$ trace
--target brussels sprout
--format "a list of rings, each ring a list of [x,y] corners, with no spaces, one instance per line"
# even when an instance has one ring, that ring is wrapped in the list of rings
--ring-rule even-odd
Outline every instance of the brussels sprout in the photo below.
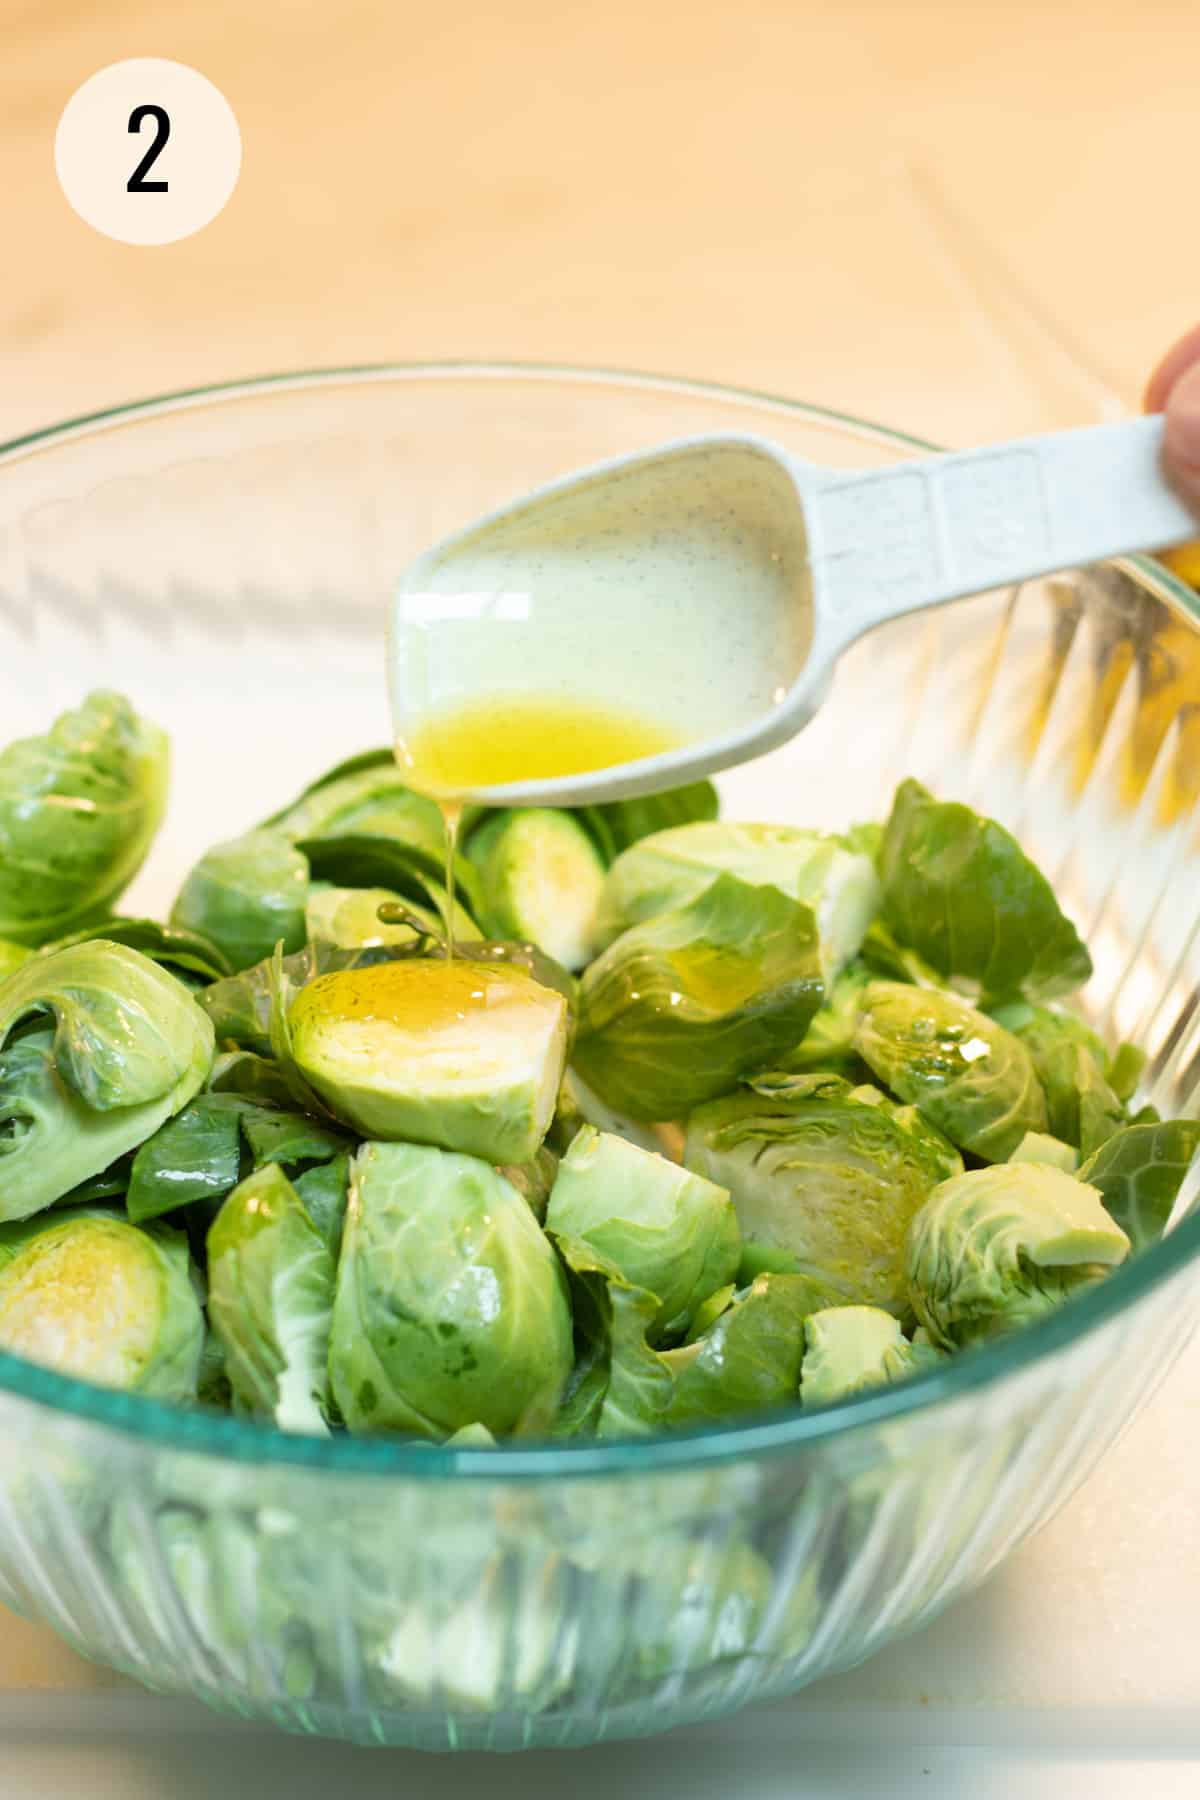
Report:
[[[431,875],[440,876],[444,870],[446,837],[444,819],[436,802],[416,792],[403,781],[393,755],[384,761],[324,778],[293,803],[264,822],[263,827],[295,843],[344,837],[381,837],[406,845]]]
[[[331,1250],[310,1219],[299,1196],[277,1165],[265,1165],[230,1192],[207,1235],[210,1322],[224,1350],[226,1369],[235,1402],[247,1411],[269,1414],[283,1430],[324,1433],[328,1409],[328,1355],[336,1270]]]
[[[631,1650],[635,1674],[646,1680],[659,1680],[674,1674],[701,1669],[725,1659],[743,1658],[750,1650],[765,1617],[771,1594],[771,1572],[761,1556],[750,1545],[716,1536],[709,1541],[674,1540],[662,1545],[628,1602],[624,1635]]]
[[[585,973],[580,988],[578,1032],[573,1061],[583,1079],[610,1107],[637,1120],[673,1119],[730,1088],[742,1075],[768,1064],[802,1037],[823,996],[813,912],[770,886],[755,887],[723,874],[686,906],[651,919],[623,934]]]
[[[943,977],[970,982],[983,996],[1006,997],[1020,992],[1039,999],[1068,993],[1084,985],[1093,971],[1090,957],[1071,922],[1064,916],[1047,881],[1006,829],[961,804],[938,802],[919,782],[909,779],[897,789],[879,860],[883,889],[883,921]]]
[[[904,1241],[910,1220],[937,1184],[963,1167],[952,1146],[910,1109],[897,1106],[873,1088],[855,1088],[837,1076],[764,1076],[741,1090],[698,1109],[688,1121],[684,1163],[730,1190],[750,1257],[742,1273],[755,1265],[812,1273],[828,1283],[840,1299],[861,1299],[898,1313],[905,1308]]]
[[[554,1241],[569,1274],[576,1355],[552,1428],[554,1436],[592,1436],[603,1438],[645,1435],[661,1426],[672,1392],[672,1377],[664,1359],[648,1346],[647,1335],[659,1309],[658,1296],[627,1281],[615,1264],[583,1239],[554,1235]]]
[[[577,808],[575,815],[593,838],[606,864],[611,864],[619,854],[636,842],[656,833],[695,822],[716,820],[719,810],[719,795],[711,782],[704,780],[684,786],[620,801]]]
[[[481,939],[484,934],[475,920],[482,903],[477,874],[466,858],[456,857],[453,901],[442,879],[430,873],[423,858],[405,844],[383,837],[346,835],[323,839],[310,839],[297,846],[306,857],[313,880],[348,889],[386,889],[400,898],[400,909],[393,916],[389,907],[380,908],[381,924],[411,924],[413,913],[422,918],[437,918],[439,934],[452,937],[456,944]]]
[[[547,1211],[547,1228],[555,1235],[582,1239],[609,1258],[628,1284],[650,1290],[659,1300],[650,1331],[683,1330],[697,1305],[736,1273],[741,1244],[737,1220],[726,1189],[614,1136],[584,1125],[560,1165]]]
[[[305,908],[310,870],[306,858],[280,833],[261,830],[213,847],[189,873],[171,911],[172,925],[201,932],[217,944],[235,970],[243,970],[269,956],[281,940],[286,953],[300,950],[306,939]]]
[[[572,1329],[562,1270],[525,1201],[497,1171],[472,1157],[406,1144],[368,1143],[354,1159],[333,1316],[330,1369],[334,1398],[350,1430],[401,1430],[438,1437],[477,1421],[496,1434],[538,1430],[549,1423],[572,1367]]]
[[[967,1346],[1036,1319],[1125,1259],[1131,1240],[1102,1207],[1099,1189],[1051,1166],[1024,1162],[971,1171],[945,1182],[935,1190],[910,1226],[906,1259],[913,1309],[935,1344],[950,1349]]]
[[[814,1015],[799,1045],[776,1060],[775,1067],[783,1071],[831,1073],[853,1075],[864,1067],[853,1046],[862,991],[874,976],[865,964],[855,962],[836,978],[825,1002]]]
[[[314,882],[310,887],[306,909],[306,927],[309,942],[348,949],[376,947],[382,945],[413,945],[417,939],[416,922],[425,926],[430,936],[439,937],[442,931],[442,921],[437,913],[409,902],[402,902],[396,893],[385,888],[344,888]],[[414,923],[386,923],[379,917],[380,907],[394,907],[400,903]]]
[[[996,1022],[1019,1038],[1028,1051],[1046,1099],[1050,1133],[1088,1156],[1125,1123],[1125,1107],[1107,1081],[1108,1052],[1101,1039],[1076,1017],[1019,1000],[990,1010]]]
[[[868,985],[863,992],[855,1047],[879,1080],[900,1098],[919,1107],[928,1120],[958,1146],[992,1163],[1006,1159],[1029,1131],[1046,1132],[1048,1124],[1045,1099],[1028,1052],[1016,1037],[954,995],[879,980]]]
[[[122,695],[96,691],[75,711],[61,714],[46,735],[15,741],[0,753],[0,936],[20,944],[43,944],[108,911],[139,869],[162,819],[166,796],[168,749],[165,734],[138,716]]]
[[[738,823],[698,823],[648,836],[617,858],[606,879],[596,925],[598,943],[606,946],[624,931],[662,913],[689,906],[724,872],[749,885],[775,887],[792,899],[812,906],[818,928],[823,976],[830,981],[856,952],[879,906],[879,882],[869,857],[847,850],[839,838],[787,826]]]
[[[184,988],[174,978],[135,951],[105,942],[93,942],[30,959],[0,984],[0,1219],[23,1218],[52,1204],[132,1150],[186,1104],[204,1083],[213,1052],[212,1026]],[[49,1012],[54,1020],[10,1035],[23,1019]]]
[[[481,925],[495,939],[531,940],[569,970],[581,970],[593,953],[596,911],[604,881],[604,865],[589,835],[569,812],[543,808],[499,812],[484,822],[470,839],[470,856],[479,871],[482,890]]]
[[[45,945],[40,953],[44,955],[79,944],[103,939],[135,949],[174,974],[187,985],[201,987],[233,973],[230,961],[214,942],[200,933],[168,925],[146,918],[111,916]]]
[[[34,1222],[0,1226],[0,1348],[66,1375],[172,1402],[195,1401],[204,1338],[203,1315],[192,1280],[186,1239],[163,1225],[139,1228],[103,1211],[79,1209]]]
[[[767,1273],[759,1275],[720,1317],[705,1336],[686,1346],[659,1353],[659,1360],[670,1369],[675,1382],[664,1422],[672,1426],[696,1425],[720,1418],[752,1413],[797,1402],[804,1345],[804,1321],[810,1313],[837,1303],[839,1296],[828,1284],[801,1274]]]
[[[814,1313],[805,1322],[805,1350],[801,1372],[801,1396],[804,1406],[829,1404],[873,1387],[899,1380],[939,1363],[941,1355],[932,1345],[911,1343],[903,1336],[899,1322],[889,1313],[871,1306],[840,1306]]]
[[[1047,1164],[1058,1168],[1068,1173],[1075,1173],[1079,1164],[1079,1155],[1074,1147],[1051,1135],[1032,1131],[1026,1133],[1017,1148],[1007,1160],[1011,1163],[1029,1162]]]
[[[1135,1254],[1157,1240],[1168,1226],[1178,1194],[1200,1146],[1200,1120],[1181,1119],[1129,1125],[1113,1135],[1080,1167],[1079,1178],[1099,1191],[1106,1211],[1129,1236]]]
[[[419,1602],[403,1607],[391,1629],[367,1651],[374,1686],[384,1697],[488,1712],[517,1701],[523,1709],[541,1709],[571,1685],[575,1671],[576,1637],[563,1629],[571,1616],[574,1600],[568,1564],[559,1556],[541,1558],[536,1566],[523,1568],[514,1593],[512,1559],[497,1555],[477,1574],[475,1565],[438,1567],[436,1561],[421,1582]]]
[[[927,988],[942,989],[945,985],[943,977],[910,948],[899,943],[893,933],[880,919],[876,919],[865,934],[858,958],[874,978],[884,977]]]
[[[171,1645],[178,1640],[178,1608],[183,1607],[189,1631],[207,1664],[230,1691],[254,1693],[276,1702],[281,1691],[295,1701],[311,1698],[318,1680],[316,1634],[323,1619],[313,1581],[281,1560],[278,1541],[263,1529],[262,1518],[251,1522],[226,1509],[203,1514],[177,1503],[158,1508],[148,1521],[144,1501],[122,1499],[113,1509],[109,1529],[109,1547],[116,1587],[149,1644]],[[156,1549],[148,1547],[147,1532],[152,1534]],[[297,1600],[304,1605],[305,1617],[295,1609]],[[165,1562],[169,1586],[159,1571]],[[169,1604],[163,1591],[174,1590]]]
[[[334,1113],[368,1137],[411,1140],[475,1154],[497,1164],[531,1162],[551,1121],[566,1054],[568,1009],[563,998],[512,966],[459,961],[409,960],[323,976],[303,988],[288,1012],[292,1054],[299,1072]]]

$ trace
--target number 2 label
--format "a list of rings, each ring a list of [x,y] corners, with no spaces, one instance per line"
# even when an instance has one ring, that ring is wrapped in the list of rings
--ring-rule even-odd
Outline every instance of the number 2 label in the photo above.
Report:
[[[127,129],[132,134],[140,134],[143,123],[152,119],[156,125],[154,139],[125,184],[128,193],[167,193],[169,189],[167,180],[146,180],[147,175],[168,141],[171,129],[169,116],[162,106],[141,103],[130,112]]]
[[[240,175],[242,147],[238,120],[223,93],[197,69],[167,59],[134,58],[98,70],[69,97],[59,120],[54,145],[56,172],[67,201],[85,223],[109,238],[130,245],[164,245],[189,237],[216,219],[234,192]]]

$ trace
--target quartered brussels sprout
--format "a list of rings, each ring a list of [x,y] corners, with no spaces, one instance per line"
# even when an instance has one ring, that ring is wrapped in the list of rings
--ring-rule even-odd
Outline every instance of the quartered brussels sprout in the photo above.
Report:
[[[878,981],[863,989],[855,1047],[877,1078],[898,1097],[914,1105],[956,1146],[992,1163],[1006,1159],[1029,1131],[1045,1132],[1048,1128],[1046,1102],[1029,1054],[1019,1039],[954,995],[899,983]]]
[[[560,1164],[545,1219],[552,1234],[583,1240],[609,1258],[630,1285],[650,1290],[659,1300],[651,1331],[684,1330],[697,1305],[736,1274],[741,1248],[737,1219],[727,1191],[706,1179],[609,1134],[584,1125]]]
[[[202,1088],[213,1056],[213,1026],[180,983],[136,951],[98,940],[29,960],[0,984],[0,1219],[21,1219],[52,1204],[138,1146]]]
[[[496,1170],[471,1157],[408,1144],[367,1143],[354,1160],[333,1317],[330,1370],[334,1399],[350,1430],[398,1430],[439,1437],[476,1422],[497,1434],[545,1429],[554,1412],[573,1365],[571,1317],[561,1268],[527,1203]]]
[[[1127,1234],[1136,1253],[1161,1237],[1171,1217],[1183,1183],[1200,1147],[1200,1122],[1191,1118],[1130,1125],[1110,1136],[1079,1170],[1079,1178],[1099,1191],[1106,1211]]]
[[[1103,1041],[1079,1018],[1028,1002],[1017,1001],[992,1009],[991,1016],[1026,1046],[1045,1096],[1050,1133],[1088,1156],[1126,1122],[1125,1107],[1107,1079],[1109,1056]]]
[[[896,1381],[938,1364],[942,1355],[929,1343],[913,1343],[904,1337],[898,1320],[889,1313],[873,1306],[841,1306],[814,1313],[805,1321],[805,1350],[801,1371],[801,1396],[804,1406],[826,1405],[880,1385]]]
[[[839,1295],[828,1284],[802,1274],[763,1273],[739,1295],[704,1336],[683,1347],[658,1353],[674,1379],[664,1423],[675,1426],[697,1425],[716,1418],[732,1417],[797,1403],[804,1344],[804,1320],[813,1312],[838,1302]]]
[[[1104,1209],[1098,1188],[1047,1164],[1019,1163],[971,1171],[947,1181],[935,1190],[910,1226],[906,1261],[913,1309],[935,1344],[948,1349],[966,1347],[1035,1320],[1127,1258],[1131,1240]]]
[[[491,938],[533,942],[570,971],[582,969],[594,951],[596,913],[605,877],[604,863],[590,835],[570,812],[544,808],[498,812],[478,826],[470,839],[469,854],[480,875],[483,907],[478,920]]]
[[[328,1353],[336,1274],[335,1260],[326,1241],[311,1220],[299,1195],[277,1164],[266,1164],[238,1185],[225,1200],[207,1236],[210,1322],[224,1350],[224,1363],[235,1404],[249,1412],[267,1414],[284,1430],[324,1433],[329,1409]]]
[[[168,747],[164,733],[140,717],[120,694],[96,691],[76,710],[62,714],[44,736],[17,740],[0,752],[0,938],[27,945],[46,943],[111,910],[140,867],[161,822],[166,798]]]
[[[66,1375],[171,1402],[195,1401],[204,1337],[203,1315],[192,1277],[186,1238],[165,1226],[138,1227],[102,1210],[72,1209],[43,1220],[0,1226],[0,1348]]]
[[[1000,998],[1020,994],[1039,999],[1072,992],[1086,983],[1092,972],[1091,958],[1046,880],[1006,829],[962,804],[937,801],[919,782],[909,779],[898,787],[880,854],[884,920],[902,944],[909,946],[945,978],[968,982],[982,995]]]
[[[368,1137],[434,1144],[480,1156],[496,1164],[530,1162],[549,1129],[564,1067],[569,1018],[566,1000],[512,965],[413,959],[321,976],[301,989],[288,1014],[292,1056],[299,1071],[332,1113]]]
[[[864,1300],[898,1313],[905,1308],[904,1242],[910,1220],[935,1187],[963,1166],[955,1149],[909,1108],[898,1106],[873,1087],[855,1087],[836,1075],[790,1076],[765,1074],[734,1093],[695,1110],[688,1122],[684,1162],[731,1192],[746,1247],[744,1266],[802,1271],[825,1280],[841,1299]]]
[[[693,902],[723,873],[755,886],[771,886],[812,908],[818,929],[823,977],[830,981],[857,950],[880,905],[879,883],[871,859],[831,835],[780,825],[711,822],[693,824],[647,836],[617,858],[606,878],[597,921],[598,942],[606,945],[630,927]]]
[[[280,941],[286,954],[301,949],[305,942],[309,865],[307,859],[279,832],[260,830],[211,848],[191,870],[172,908],[171,921],[175,926],[201,932],[219,946],[235,971],[247,968],[270,956]]]
[[[770,886],[754,886],[721,874],[687,905],[647,920],[618,938],[587,970],[580,984],[578,1033],[572,1061],[585,1082],[615,1111],[642,1120],[673,1120],[728,1089],[746,1073],[763,1066],[799,1041],[823,997],[818,946],[812,911]]]

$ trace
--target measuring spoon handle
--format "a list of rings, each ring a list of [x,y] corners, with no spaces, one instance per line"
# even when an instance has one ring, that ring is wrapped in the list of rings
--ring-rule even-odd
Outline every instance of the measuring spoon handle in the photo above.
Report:
[[[1200,523],[1169,486],[1160,463],[1164,421],[1157,415],[925,458],[894,468],[850,474],[795,466],[803,498],[818,631],[831,647],[842,647],[876,624],[935,604],[1107,557],[1163,547],[1200,535]]]

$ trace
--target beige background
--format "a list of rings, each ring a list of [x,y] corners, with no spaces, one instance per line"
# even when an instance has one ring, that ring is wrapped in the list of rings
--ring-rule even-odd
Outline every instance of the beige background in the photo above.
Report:
[[[1200,312],[1200,233],[1194,185],[1200,22],[1195,0],[612,0],[339,0],[261,0],[0,0],[0,191],[5,227],[0,286],[0,436],[129,397],[229,376],[335,361],[474,356],[581,360],[724,378],[830,402],[949,440],[1095,415],[1097,392],[1004,305],[988,260],[997,253],[1110,388],[1132,401],[1157,350]],[[106,62],[145,53],[190,61],[223,88],[239,117],[245,146],[242,181],[224,215],[194,240],[138,250],[102,240],[71,213],[55,183],[51,151],[57,115],[74,87]],[[972,230],[947,235],[908,179],[914,167]]]
[[[722,378],[827,402],[949,442],[1095,417],[1135,398],[1156,353],[1200,313],[1200,177],[1196,159],[1200,21],[1196,0],[738,0],[631,0],[258,4],[216,0],[0,0],[0,438],[130,397],[266,370],[359,360],[490,356],[597,362]],[[1200,1589],[1199,1478],[1191,1464],[1200,1357],[1194,1354],[1082,1496],[974,1602],[810,1702],[1194,1709],[1200,1699],[1194,1596]],[[222,88],[240,117],[243,177],[226,213],[198,237],[176,246],[135,250],[97,237],[69,209],[54,180],[55,121],[73,88],[108,61],[147,53],[192,62]],[[39,1629],[0,1618],[0,1687],[102,1683]]]

